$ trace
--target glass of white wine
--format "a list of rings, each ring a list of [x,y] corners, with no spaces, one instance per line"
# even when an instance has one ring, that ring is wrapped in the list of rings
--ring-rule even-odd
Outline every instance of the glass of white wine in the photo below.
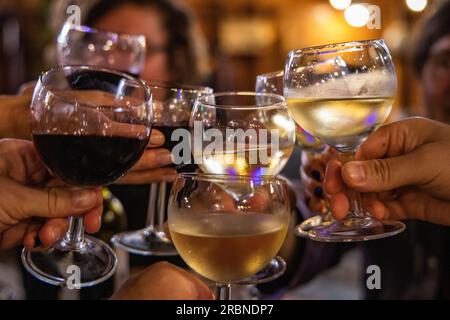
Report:
[[[370,133],[377,129],[387,118],[391,110],[396,90],[396,76],[391,56],[387,47],[383,40],[369,40],[363,41],[333,44],[296,50],[289,52],[284,70],[284,94],[287,100],[288,110],[295,121],[304,129],[322,142],[333,147],[339,152],[342,164],[353,160],[357,149],[363,143]],[[404,230],[405,225],[398,221],[377,221],[362,209],[360,193],[348,188],[347,193],[350,200],[350,209],[346,219],[309,231],[309,237],[318,241],[340,242],[360,241],[383,238],[397,234]]]
[[[329,205],[327,199],[322,199],[322,209],[318,214],[302,222],[297,229],[299,235],[306,237],[315,236],[315,229],[323,227],[335,222],[333,215],[329,209]],[[283,95],[284,85],[284,70],[277,70],[277,71],[261,74],[256,77],[255,87],[255,91],[259,93],[274,93]],[[320,142],[320,140],[314,137],[297,124],[296,125],[296,144],[301,150],[302,154],[306,154],[309,158],[313,158],[317,155],[320,155],[326,146]]]
[[[169,200],[168,211],[168,223],[171,237],[174,244],[183,259],[195,272],[212,281],[216,282],[218,290],[217,298],[221,300],[229,300],[231,296],[231,285],[260,271],[272,260],[282,246],[288,229],[290,213],[290,203],[288,198],[286,182],[277,178],[260,176],[255,177],[245,176],[215,175],[199,173],[181,173],[173,184]],[[237,199],[222,190],[223,184],[242,191],[241,198]]]
[[[255,88],[256,93],[273,93],[283,95],[284,71],[282,70],[278,70],[272,72],[261,74],[256,77]],[[296,125],[296,144],[300,147],[302,151],[311,152],[315,153],[323,150],[325,146],[321,143],[319,139],[315,138],[297,124]]]
[[[289,116],[283,96],[270,93],[238,92],[224,92],[201,97],[194,106],[191,116],[191,131],[193,135],[194,143],[193,153],[196,161],[203,172],[213,174],[223,174],[232,176],[241,175],[256,177],[261,176],[275,176],[283,169],[292,153],[295,142],[295,123]],[[248,279],[241,280],[238,284],[257,284],[270,281],[282,275],[286,268],[286,263],[281,257],[277,256],[262,270]],[[241,190],[229,185],[224,185],[223,189],[237,198],[241,197]],[[202,136],[199,136],[199,126],[202,130]],[[211,140],[215,142],[213,150]],[[200,141],[194,140],[204,137]]]

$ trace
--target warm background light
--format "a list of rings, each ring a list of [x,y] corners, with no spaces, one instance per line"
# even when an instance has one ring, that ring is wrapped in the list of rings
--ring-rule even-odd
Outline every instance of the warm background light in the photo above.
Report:
[[[424,10],[427,5],[427,0],[406,0],[406,3],[409,9],[410,9],[413,11],[419,12],[423,10]]]
[[[366,25],[369,20],[369,12],[367,8],[363,5],[359,4],[355,4],[350,6],[346,9],[344,13],[345,19],[347,23],[354,27],[361,27],[365,25]]]
[[[339,10],[343,10],[347,8],[351,3],[351,0],[329,0],[330,4],[336,9]]]

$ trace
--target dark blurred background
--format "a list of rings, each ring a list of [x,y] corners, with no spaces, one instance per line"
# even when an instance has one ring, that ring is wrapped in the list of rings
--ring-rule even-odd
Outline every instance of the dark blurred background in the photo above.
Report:
[[[191,7],[198,19],[202,31],[206,38],[211,59],[212,79],[216,91],[233,90],[253,90],[256,75],[282,68],[286,54],[290,49],[344,41],[383,38],[387,41],[395,60],[399,82],[399,91],[397,96],[396,105],[408,108],[407,113],[420,114],[420,92],[409,65],[409,54],[411,50],[416,22],[429,13],[442,1],[411,0],[405,1],[384,1],[374,0],[369,3],[380,7],[380,29],[370,29],[366,26],[358,27],[351,26],[352,20],[364,19],[359,13],[350,13],[346,20],[344,10],[334,9],[333,4],[337,6],[351,2],[344,0],[206,0],[186,0],[187,5]],[[50,0],[0,0],[0,94],[14,94],[22,83],[35,79],[39,73],[49,65],[47,58],[49,45],[55,40],[55,32],[51,29],[52,18],[49,14]]]

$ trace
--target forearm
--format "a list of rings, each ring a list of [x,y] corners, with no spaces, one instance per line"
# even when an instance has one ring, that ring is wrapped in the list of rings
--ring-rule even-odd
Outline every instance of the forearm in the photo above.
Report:
[[[25,139],[29,140],[31,136],[30,133],[29,108],[31,101],[31,96],[27,95],[20,95],[14,96],[8,95],[0,96],[0,138],[10,138]]]

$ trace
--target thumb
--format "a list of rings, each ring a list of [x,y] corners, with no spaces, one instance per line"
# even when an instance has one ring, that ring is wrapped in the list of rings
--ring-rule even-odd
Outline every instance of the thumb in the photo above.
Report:
[[[385,159],[376,159],[364,161],[352,161],[347,163],[342,166],[341,172],[343,180],[349,187],[362,192],[378,192],[392,190],[404,186],[419,184],[426,179],[427,175],[426,170],[418,170],[417,161],[417,157],[412,153],[409,154]]]
[[[82,214],[101,205],[102,203],[102,198],[100,190],[88,189],[73,189],[56,187],[40,189],[24,187],[19,185],[20,193],[22,196],[20,200],[21,205],[20,208],[20,213],[22,217],[26,218],[34,216],[49,218],[56,218]]]

